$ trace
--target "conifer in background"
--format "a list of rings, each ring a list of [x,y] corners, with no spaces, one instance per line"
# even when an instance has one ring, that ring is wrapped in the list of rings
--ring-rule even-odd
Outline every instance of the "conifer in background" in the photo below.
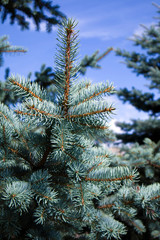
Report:
[[[139,225],[145,228],[137,216],[133,198],[136,204],[143,205],[143,194],[136,198],[135,181],[138,177],[136,170],[125,166],[120,166],[112,164],[112,155],[104,148],[94,146],[94,138],[108,134],[108,122],[110,114],[115,110],[102,96],[109,95],[114,91],[112,84],[107,83],[92,85],[89,81],[79,79],[78,75],[79,67],[77,60],[77,51],[78,45],[77,40],[76,23],[70,19],[64,21],[58,32],[58,50],[55,60],[55,84],[57,95],[53,102],[46,90],[38,84],[19,76],[11,76],[8,80],[8,88],[19,96],[23,96],[23,101],[12,109],[1,103],[0,107],[0,205],[0,231],[2,240],[11,239],[53,240],[64,239],[120,239],[127,231],[127,224],[139,231]],[[145,203],[149,204],[149,198]]]
[[[139,181],[135,188],[137,188],[133,203],[141,196],[143,198],[142,205],[136,204],[137,217],[141,220],[145,229],[137,221],[137,226],[139,230],[139,233],[129,226],[127,235],[123,239],[138,240],[149,240],[160,239],[160,222],[159,205],[160,191],[159,189],[160,183],[160,121],[159,117],[160,111],[160,99],[158,94],[160,86],[159,49],[160,39],[160,22],[150,27],[145,27],[145,30],[141,36],[135,36],[134,39],[135,45],[141,47],[141,52],[128,52],[117,49],[117,55],[124,57],[126,65],[134,71],[138,75],[143,75],[147,81],[149,92],[144,93],[138,89],[133,87],[131,91],[126,88],[120,90],[118,93],[119,98],[124,102],[128,102],[138,110],[148,113],[148,120],[141,120],[137,119],[133,120],[131,124],[125,123],[120,123],[116,124],[125,132],[116,136],[125,143],[130,143],[124,146],[120,149],[120,153],[117,157],[117,163],[122,166],[127,166],[132,169],[137,168],[139,173]],[[160,8],[158,5],[158,14]]]
[[[125,143],[132,142],[138,142],[142,145],[144,138],[150,138],[152,141],[157,142],[159,141],[160,131],[160,99],[159,95],[160,91],[160,36],[160,22],[158,16],[157,23],[148,27],[143,26],[145,31],[139,36],[134,36],[133,40],[135,45],[139,48],[141,48],[141,52],[137,51],[131,52],[124,50],[119,49],[116,51],[117,55],[122,56],[128,68],[131,68],[138,76],[141,75],[146,79],[146,85],[150,91],[144,92],[134,87],[130,90],[126,88],[121,89],[117,92],[119,99],[124,102],[128,102],[138,110],[143,112],[148,113],[148,119],[145,120],[135,119],[130,123],[125,123],[118,122],[117,125],[125,132],[121,134],[117,134],[117,137]],[[158,9],[158,14],[160,14],[160,6],[156,5]]]
[[[3,64],[4,60],[3,56],[4,54],[17,53],[23,53],[27,51],[21,47],[13,46],[9,43],[8,38],[7,36],[2,36],[4,37],[0,37],[0,68]],[[15,98],[13,93],[7,89],[6,83],[4,81],[0,81],[0,101],[6,104],[10,104],[14,102],[15,102]],[[9,72],[9,68],[7,68],[6,71],[5,78],[7,79]]]
[[[53,1],[43,0],[0,0],[0,14],[2,23],[4,23],[7,19],[7,17],[10,17],[10,24],[14,24],[16,21],[23,31],[30,28],[30,23],[32,20],[36,27],[38,31],[40,29],[40,25],[42,22],[46,24],[46,29],[48,32],[52,31],[52,26],[55,25],[60,24],[62,19],[66,17],[63,13],[59,11],[59,6],[57,5],[53,5],[52,2]]]

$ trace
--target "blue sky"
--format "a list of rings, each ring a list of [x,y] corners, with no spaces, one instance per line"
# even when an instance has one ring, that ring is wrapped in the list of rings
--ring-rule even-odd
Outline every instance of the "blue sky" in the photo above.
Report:
[[[61,11],[69,17],[75,18],[79,22],[78,27],[80,31],[79,35],[80,41],[80,58],[83,58],[85,54],[90,55],[97,50],[99,50],[101,54],[109,47],[131,50],[136,50],[136,47],[133,47],[133,42],[127,39],[136,34],[141,34],[144,29],[138,25],[140,24],[149,25],[155,22],[154,16],[156,16],[156,7],[152,5],[152,1],[150,0],[97,0],[55,0],[54,3],[59,5]],[[46,33],[43,23],[41,26],[41,31],[37,32],[32,22],[30,31],[21,31],[19,26],[15,24],[11,26],[7,20],[0,28],[0,36],[8,35],[11,45],[22,46],[29,51],[24,54],[15,54],[17,55],[6,54],[5,57],[4,65],[0,70],[0,78],[2,81],[4,74],[4,69],[9,66],[12,73],[26,76],[30,72],[34,72],[39,70],[41,65],[44,63],[48,66],[54,66],[54,56],[56,48],[56,26],[50,34]],[[134,86],[140,89],[146,90],[144,86],[146,83],[142,76],[136,77],[136,75],[122,63],[123,59],[116,56],[114,52],[112,52],[100,62],[102,69],[98,70],[88,69],[86,77],[91,79],[93,83],[106,81],[113,82],[116,89],[126,87],[130,89],[133,85]],[[113,101],[116,108],[117,108],[116,113],[111,121],[111,126],[114,130],[118,131],[114,124],[115,120],[122,121],[128,121],[132,118],[146,118],[146,115],[142,112],[138,112],[131,106],[127,104],[123,105],[116,97],[111,97],[109,101]],[[159,4],[158,0],[156,3]]]

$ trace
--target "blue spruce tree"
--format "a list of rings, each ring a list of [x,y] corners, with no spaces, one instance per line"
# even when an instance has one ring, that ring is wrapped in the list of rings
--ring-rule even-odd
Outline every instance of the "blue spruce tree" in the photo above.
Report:
[[[160,53],[159,49],[160,43],[160,25],[159,16],[155,19],[159,21],[149,27],[143,26],[145,31],[139,36],[134,36],[134,45],[140,47],[138,51],[130,52],[118,49],[116,53],[124,58],[127,67],[132,69],[137,75],[143,75],[148,82],[147,87],[150,90],[144,93],[139,89],[134,87],[130,90],[126,88],[118,90],[118,96],[124,103],[128,102],[138,110],[148,113],[148,119],[145,120],[137,119],[132,120],[131,123],[118,123],[118,124],[124,132],[116,136],[123,141],[121,142],[129,144],[123,146],[117,160],[120,166],[127,166],[134,169],[136,167],[140,175],[139,181],[137,187],[137,191],[135,195],[133,195],[132,204],[136,206],[137,216],[141,221],[145,227],[145,229],[138,224],[140,234],[130,228],[127,235],[127,239],[139,240],[143,239],[148,240],[160,239],[160,219],[159,210],[160,188],[160,139],[159,135],[160,131],[160,100],[159,95],[160,91],[160,64],[159,66]],[[154,4],[158,9],[158,14],[160,14],[160,6]],[[141,205],[136,201],[141,198]]]
[[[149,89],[145,92],[139,89],[139,86],[135,87],[132,87],[132,89],[123,88],[117,91],[118,98],[124,103],[128,102],[139,111],[144,112],[148,114],[148,118],[144,120],[138,119],[132,119],[130,123],[124,122],[117,122],[117,126],[118,126],[122,129],[123,133],[117,134],[117,138],[122,140],[124,143],[133,142],[133,143],[137,142],[143,145],[143,140],[146,138],[150,138],[152,141],[157,142],[159,141],[160,129],[160,100],[159,96],[160,90],[160,67],[159,62],[160,56],[159,51],[160,53],[159,45],[160,47],[160,6],[156,5],[158,9],[158,16],[156,16],[157,22],[153,24],[149,27],[142,25],[144,29],[143,33],[139,36],[135,35],[133,38],[134,46],[139,48],[137,49],[139,50],[130,52],[125,50],[117,49],[116,54],[123,57],[126,65],[130,69],[139,76],[143,76],[147,82],[146,87]]]
[[[64,20],[58,31],[57,53],[55,60],[55,79],[56,95],[53,101],[47,91],[38,84],[19,76],[11,76],[8,80],[8,88],[23,99],[22,103],[17,104],[13,107],[8,107],[4,103],[0,103],[0,231],[2,240],[11,239],[28,240],[89,239],[120,239],[127,231],[127,222],[136,229],[137,223],[141,224],[140,220],[136,218],[136,210],[131,200],[136,193],[135,182],[138,175],[135,169],[131,169],[127,166],[119,166],[112,160],[112,156],[108,150],[94,145],[94,138],[110,135],[107,124],[110,114],[116,109],[102,97],[111,94],[114,90],[113,84],[105,83],[92,85],[88,80],[80,80],[78,76],[80,66],[77,62],[77,54],[78,44],[76,28],[76,24],[72,19]],[[142,203],[143,196],[136,201]]]

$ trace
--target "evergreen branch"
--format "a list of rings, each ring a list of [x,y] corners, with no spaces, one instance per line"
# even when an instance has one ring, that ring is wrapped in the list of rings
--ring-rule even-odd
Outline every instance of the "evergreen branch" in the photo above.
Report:
[[[112,91],[114,89],[112,85],[111,87],[108,87],[104,90],[97,93],[94,92],[93,95],[92,95],[89,97],[85,99],[81,102],[80,101],[77,105],[73,106],[73,108],[87,101],[91,100],[91,99],[103,94],[104,93],[108,92],[106,93],[108,93]]]
[[[90,172],[99,166],[103,164],[103,162],[98,163],[100,164],[93,166],[89,171],[88,169],[88,174]]]
[[[64,150],[64,153],[74,160],[78,160],[76,158],[69,153]]]
[[[51,114],[39,109],[35,108],[35,106],[34,105],[30,106],[28,104],[27,108],[31,109],[39,113],[40,114],[51,117],[56,118],[62,117],[60,116],[62,115],[57,115]]]
[[[107,154],[103,155],[97,155],[96,158],[102,157],[107,158],[110,156]]]
[[[61,19],[65,18],[66,17],[63,13],[58,10],[59,6],[57,5],[52,5],[52,1],[46,0],[34,0],[16,1],[16,2],[12,0],[3,0],[0,2],[1,4],[1,17],[2,23],[7,19],[5,18],[10,17],[10,24],[14,24],[16,21],[21,28],[21,30],[24,30],[29,29],[30,25],[30,19],[34,25],[35,23],[36,30],[40,30],[41,24],[42,23],[40,22],[45,23],[47,32],[51,32],[52,28],[52,26],[59,24],[61,24]]]
[[[17,52],[21,53],[25,53],[27,51],[19,47],[13,46],[12,47],[8,41],[7,42],[8,37],[6,36],[2,36],[4,37],[0,37],[0,66],[2,66],[3,62],[3,54],[6,53],[17,53]],[[1,13],[1,9],[0,11]]]
[[[20,153],[19,153],[17,149],[14,149],[10,147],[7,148],[11,151],[11,152],[15,154],[26,161],[27,162],[33,167],[35,167],[31,160],[27,158],[23,155]]]
[[[41,193],[35,190],[33,190],[37,195],[41,196],[46,199],[51,201],[54,200],[50,197],[46,195],[44,195]]]
[[[68,24],[67,28],[66,29],[66,34],[67,32],[66,39],[66,50],[65,67],[65,75],[66,79],[65,80],[64,97],[63,107],[64,109],[64,114],[67,115],[68,113],[68,100],[70,85],[70,72],[72,67],[72,63],[70,58],[71,50],[71,38],[73,31],[72,27],[74,26]]]
[[[156,4],[157,3],[152,2],[152,6],[153,5],[159,9],[160,9],[160,5]]]
[[[123,235],[126,234],[126,229],[124,225],[120,222],[116,220],[111,216],[108,213],[107,216],[102,218],[102,221],[98,222],[99,226],[99,230],[100,229],[102,233],[102,237],[105,239],[106,236],[106,239],[120,239],[120,235],[123,234]]]
[[[152,163],[150,160],[147,160],[147,163],[151,166],[152,166],[156,168],[160,168],[160,165]]]
[[[11,46],[8,44],[7,46],[7,44],[3,46],[3,41],[8,39],[7,38],[7,37],[4,39],[0,38],[2,39],[0,39],[2,44],[2,46],[0,46],[0,52],[3,52],[3,49],[7,49]]]
[[[85,147],[79,144],[73,143],[72,144],[72,145],[82,148],[85,152]]]
[[[77,118],[84,117],[97,114],[105,112],[110,112],[116,109],[112,107],[108,107],[110,108],[107,108],[100,110],[95,111],[86,113],[75,115],[68,115],[69,118]]]
[[[113,182],[118,181],[129,180],[133,181],[137,176],[136,170],[129,171],[131,170],[127,167],[105,167],[107,168],[103,168],[93,171],[89,172],[88,174],[89,175],[85,177],[85,181],[106,182]],[[107,175],[107,179],[106,177]]]
[[[144,229],[140,228],[140,226],[137,226],[139,225],[134,222],[136,221],[128,220],[131,224],[137,228],[141,233],[144,232]]]
[[[4,50],[1,48],[0,49],[0,53],[5,53],[3,52],[10,53],[23,52],[24,53],[28,51],[25,50],[11,49],[6,50],[8,49]]]
[[[108,129],[108,127],[107,126],[103,126],[93,125],[83,123],[77,122],[72,119],[71,120],[71,121],[79,125],[89,127],[89,128],[100,129],[105,130],[103,129]]]
[[[110,48],[99,57],[96,59],[97,62],[101,60],[103,58],[114,49],[112,47]]]
[[[130,213],[126,211],[122,208],[122,210],[120,206],[118,206],[118,210],[121,210],[119,211],[128,217],[131,218],[132,216],[132,212]]]
[[[35,116],[39,116],[41,115],[29,113],[17,110],[13,110],[18,114],[22,115]]]
[[[102,179],[94,178],[90,178],[86,177],[85,180],[86,181],[91,181],[102,182],[100,181],[104,182],[106,182],[110,181],[108,182],[117,181],[128,180],[128,179],[132,181],[134,176],[133,175],[129,175],[127,176],[116,178],[106,178]]]
[[[1,37],[1,41],[4,45],[3,41],[4,43],[8,38],[8,36],[5,36]],[[9,43],[8,45],[10,46]],[[7,44],[6,43],[6,45],[7,45]]]
[[[61,146],[62,151],[64,151],[64,145],[63,134],[63,130],[62,128],[61,137],[62,141]]]
[[[97,84],[90,86],[87,88],[86,89],[86,85],[78,84],[76,87],[77,94],[75,94],[74,93],[75,89],[73,87],[71,93],[72,94],[74,94],[74,96],[75,97],[71,99],[71,105],[73,109],[76,108],[78,109],[78,106],[83,103],[90,102],[91,104],[91,100],[96,99],[98,100],[101,97],[106,94],[108,94],[108,95],[114,92],[114,88],[111,83],[110,86],[108,82],[105,84]],[[80,90],[78,88],[82,89],[82,91],[78,91]],[[86,84],[88,84],[87,82]]]
[[[160,197],[160,195],[156,195],[158,196],[155,196],[150,199],[151,201],[154,200],[159,199]]]
[[[81,181],[80,183],[80,187],[81,193],[82,205],[84,205],[85,204],[83,195],[83,191]]]
[[[0,113],[7,121],[8,119],[6,115],[5,115],[0,111]]]
[[[99,129],[104,130],[109,128],[106,126],[101,126],[95,125],[97,126],[91,125],[86,125],[91,128]]]
[[[24,86],[20,83],[17,81],[16,81],[10,77],[9,80],[12,84],[17,86],[21,88],[23,90],[30,94],[34,97],[38,99],[40,99],[38,100],[42,102],[43,100],[37,95],[28,88]]]
[[[96,207],[99,209],[111,208],[116,205],[114,204],[114,202],[113,204],[107,204]]]
[[[114,49],[112,48],[110,48],[102,54],[98,56],[99,52],[100,51],[97,51],[90,56],[87,56],[87,55],[81,60],[80,67],[80,73],[84,75],[85,75],[87,67],[93,67],[99,69],[101,68],[100,65],[97,64],[99,60],[100,61],[103,58],[112,50]]]
[[[51,177],[51,176],[48,172],[48,170],[37,170],[39,171],[34,171],[33,175],[32,173],[30,180],[31,178],[31,182],[32,186],[34,184],[42,184],[44,181],[44,183],[48,182],[48,181]]]
[[[27,211],[28,208],[30,204],[31,200],[33,196],[30,186],[31,185],[27,182],[23,181],[18,180],[20,181],[12,181],[12,183],[8,183],[6,186],[5,191],[4,189],[2,199],[9,202],[9,208],[18,210],[21,214],[23,211]]]
[[[63,115],[66,116],[68,115],[68,112],[70,104],[71,98],[70,100],[71,94],[71,90],[73,85],[73,81],[76,80],[78,74],[79,68],[78,66],[75,66],[74,62],[77,56],[77,44],[78,46],[77,39],[77,33],[74,29],[77,24],[73,20],[69,19],[62,22],[63,27],[65,24],[65,27],[59,29],[59,33],[60,41],[59,39],[60,44],[57,44],[59,52],[59,53],[56,57],[56,65],[57,67],[55,73],[55,80],[58,94],[60,99],[61,99],[62,105],[61,107],[63,111]]]

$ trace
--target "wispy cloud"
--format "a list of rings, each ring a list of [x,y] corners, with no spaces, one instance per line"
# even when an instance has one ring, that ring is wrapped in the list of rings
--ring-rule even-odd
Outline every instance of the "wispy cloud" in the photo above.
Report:
[[[128,35],[127,30],[128,32],[127,28],[123,32],[121,29],[122,26],[121,23],[110,24],[110,27],[109,25],[107,26],[104,19],[103,20],[104,16],[103,18],[93,19],[91,18],[81,19],[77,22],[79,22],[78,28],[79,26],[80,32],[80,38],[97,38],[101,40],[105,40],[116,39],[120,37],[124,37]]]
[[[121,31],[117,31],[119,30],[115,31],[116,30],[112,29],[113,30],[105,28],[103,29],[104,28],[98,29],[100,28],[95,28],[92,30],[93,29],[84,30],[80,31],[80,38],[97,38],[102,40],[106,40],[115,39],[121,37],[125,36],[123,35],[125,34]]]
[[[122,133],[123,132],[120,127],[116,126],[116,119],[112,119],[109,124],[109,129],[116,133]]]
[[[129,5],[122,1],[116,1],[116,8],[114,1],[110,2],[103,0],[103,4],[92,4],[88,4],[88,8],[79,11],[76,17],[78,19],[80,31],[80,38],[94,38],[102,40],[106,40],[122,38],[126,39],[130,36],[134,34],[142,34],[143,28],[139,27],[139,19],[143,17],[141,9],[146,8],[147,9],[149,4],[142,2],[134,4],[132,1]],[[147,23],[148,27],[151,23]]]
[[[81,31],[80,33],[80,37],[83,38],[98,38],[104,40],[110,39],[111,37],[111,35],[108,31],[104,30],[99,31],[95,30],[87,30],[89,31],[85,30],[87,31]]]
[[[102,40],[108,40],[122,38],[126,39],[132,32],[134,32],[134,21],[130,20],[126,25],[126,19],[122,18],[119,19],[119,21],[113,19],[112,15],[108,15],[102,14],[104,15],[93,17],[86,17],[78,19],[78,24],[80,31],[80,37],[83,38],[96,38]]]

